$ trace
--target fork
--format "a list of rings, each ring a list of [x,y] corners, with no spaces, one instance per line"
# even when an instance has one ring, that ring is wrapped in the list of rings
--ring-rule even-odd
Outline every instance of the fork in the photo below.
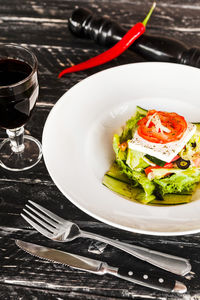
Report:
[[[149,263],[163,269],[178,275],[185,275],[191,271],[191,265],[187,259],[152,250],[138,246],[132,245],[105,237],[92,233],[81,230],[80,229],[77,224],[73,223],[62,218],[36,203],[30,200],[28,201],[30,205],[26,204],[21,215],[30,225],[43,235],[48,238],[58,242],[69,242],[79,237],[92,239],[97,240],[101,242],[106,243]]]

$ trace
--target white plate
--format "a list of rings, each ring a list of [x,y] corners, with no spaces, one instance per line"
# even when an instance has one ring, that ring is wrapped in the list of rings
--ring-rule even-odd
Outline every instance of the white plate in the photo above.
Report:
[[[112,192],[101,184],[102,178],[114,158],[112,147],[112,136],[134,112],[136,105],[149,109],[157,109],[176,112],[185,116],[188,121],[200,122],[200,69],[181,65],[165,63],[135,63],[121,66],[105,70],[85,79],[66,92],[56,104],[49,115],[44,128],[43,137],[43,149],[44,159],[48,170],[54,182],[63,194],[80,209],[99,220],[116,227],[133,232],[156,235],[178,235],[200,231],[200,193],[195,194],[195,200],[189,204],[164,207],[149,206],[126,200]]]

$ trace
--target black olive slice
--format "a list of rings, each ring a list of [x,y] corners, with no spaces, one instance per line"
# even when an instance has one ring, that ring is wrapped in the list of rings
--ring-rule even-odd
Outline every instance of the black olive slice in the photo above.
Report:
[[[185,160],[180,157],[178,160],[176,160],[177,167],[181,169],[187,169],[190,165],[191,164],[190,160]]]

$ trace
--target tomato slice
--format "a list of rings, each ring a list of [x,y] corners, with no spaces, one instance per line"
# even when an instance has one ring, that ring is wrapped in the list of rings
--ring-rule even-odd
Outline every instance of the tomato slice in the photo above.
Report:
[[[140,136],[144,139],[150,142],[157,143],[165,144],[171,142],[176,141],[181,139],[187,128],[187,123],[183,116],[181,116],[173,112],[172,113],[160,111],[152,110],[150,110],[145,117],[138,121],[138,129],[137,131],[139,136]],[[160,125],[157,126],[156,127],[156,123],[153,118],[155,115],[158,119]],[[161,124],[162,127],[158,128]]]

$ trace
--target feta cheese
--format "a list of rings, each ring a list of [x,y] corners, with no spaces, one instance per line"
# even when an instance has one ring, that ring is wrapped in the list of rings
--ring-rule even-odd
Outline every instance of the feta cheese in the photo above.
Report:
[[[194,124],[188,123],[187,124],[187,128],[183,136],[180,140],[164,144],[154,143],[148,141],[144,139],[138,135],[137,130],[135,133],[133,139],[128,142],[128,147],[131,149],[139,151],[150,155],[167,162],[171,162],[172,159],[180,152],[196,131],[196,127]]]

